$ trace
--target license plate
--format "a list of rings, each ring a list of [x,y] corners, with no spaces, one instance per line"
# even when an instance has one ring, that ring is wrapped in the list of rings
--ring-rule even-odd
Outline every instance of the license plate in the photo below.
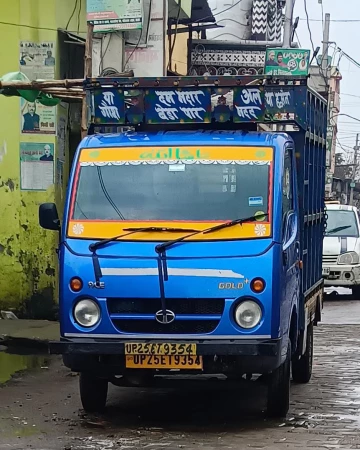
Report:
[[[133,369],[186,369],[201,370],[203,367],[203,361],[201,356],[185,355],[186,356],[176,355],[172,356],[162,355],[148,355],[140,354],[138,355],[126,355],[126,368]]]
[[[330,273],[330,267],[323,267],[322,270],[323,277],[325,275],[329,275]]]
[[[150,355],[181,356],[196,356],[196,344],[190,343],[183,344],[167,343],[126,343],[125,346],[125,355]]]

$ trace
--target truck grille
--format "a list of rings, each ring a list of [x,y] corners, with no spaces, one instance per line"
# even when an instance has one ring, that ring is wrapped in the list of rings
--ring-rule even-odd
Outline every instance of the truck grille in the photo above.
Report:
[[[199,334],[210,333],[215,330],[219,322],[218,320],[190,320],[192,321],[176,320],[169,324],[164,325],[159,323],[154,320],[113,320],[115,327],[120,331],[125,333],[134,334],[138,333],[145,334]]]
[[[322,260],[323,264],[328,265],[334,264],[335,265],[337,264],[337,260],[338,256],[336,255],[323,255]]]
[[[172,311],[175,315],[175,319],[172,323],[166,324],[158,323],[155,319],[155,315],[161,308],[161,302],[159,298],[153,299],[133,299],[109,298],[107,301],[107,306],[110,317],[114,325],[120,332],[134,334],[138,333],[143,334],[199,334],[210,333],[215,330],[219,323],[225,307],[225,299],[172,299],[166,298],[166,309]]]
[[[205,315],[210,314],[221,315],[224,309],[225,299],[170,299],[166,299],[166,308],[172,311],[176,314],[184,314]],[[112,298],[107,301],[109,313],[140,314],[154,314],[161,309],[161,302],[159,298],[155,299],[130,299]]]

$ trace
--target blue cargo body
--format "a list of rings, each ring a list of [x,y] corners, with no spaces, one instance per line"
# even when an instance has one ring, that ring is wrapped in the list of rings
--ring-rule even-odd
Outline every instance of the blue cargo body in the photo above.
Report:
[[[93,95],[93,134],[82,141],[74,158],[60,234],[59,254],[61,340],[51,343],[51,352],[63,354],[65,365],[80,373],[80,391],[84,408],[90,412],[105,407],[108,381],[121,385],[146,384],[164,374],[174,377],[179,374],[224,374],[230,377],[263,373],[268,379],[268,410],[271,415],[285,415],[289,407],[290,365],[294,381],[305,383],[311,378],[313,347],[313,328],[321,319],[323,289],[322,272],[322,241],[325,223],[324,206],[325,168],[326,102],[306,87],[306,80],[279,87],[266,78],[262,88],[247,88],[228,83],[233,92],[232,108],[211,114],[211,101],[225,102],[214,86],[188,89],[168,87],[169,79],[165,79],[163,89],[148,89],[153,80],[138,80],[144,111],[130,110],[138,101],[126,101],[127,91],[114,88],[114,80],[89,80],[88,95]],[[59,227],[55,205],[45,204],[40,207],[40,223],[45,228],[55,230]],[[136,130],[105,134],[106,117],[110,117],[108,125],[116,128],[113,117],[119,117],[117,125],[133,125]],[[94,385],[99,387],[97,394],[92,393]],[[118,87],[126,81],[118,79]]]

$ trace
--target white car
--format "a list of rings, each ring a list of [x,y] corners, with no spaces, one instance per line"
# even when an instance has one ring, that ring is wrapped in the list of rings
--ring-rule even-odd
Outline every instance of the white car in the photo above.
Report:
[[[332,287],[344,287],[351,288],[354,295],[360,299],[360,240],[359,233],[360,227],[359,214],[357,208],[353,206],[343,205],[332,203],[326,203],[327,221],[327,225],[323,245],[323,261],[322,270],[325,286]]]

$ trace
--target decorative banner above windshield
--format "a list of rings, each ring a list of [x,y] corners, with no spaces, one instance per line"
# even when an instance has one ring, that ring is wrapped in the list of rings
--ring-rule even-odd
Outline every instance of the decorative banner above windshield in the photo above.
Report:
[[[109,148],[98,148],[94,149],[88,148],[82,149],[79,159],[80,163],[96,163],[96,165],[105,165],[108,163],[114,163],[122,161],[129,163],[136,160],[139,164],[146,161],[184,161],[185,164],[190,161],[217,161],[220,165],[223,160],[226,164],[237,161],[240,164],[253,163],[264,163],[272,161],[273,157],[273,149],[270,147],[239,147],[202,146],[156,147],[150,146],[148,147],[131,147]]]
[[[111,88],[93,89],[92,94],[92,112],[93,122],[97,125],[120,125],[145,123],[150,125],[159,124],[174,124],[207,123],[215,122],[222,123],[230,122],[241,123],[246,123],[299,122],[299,117],[304,116],[303,112],[306,102],[306,89],[302,86],[287,86],[251,86],[228,88],[200,87],[131,89],[127,90],[123,88]]]

